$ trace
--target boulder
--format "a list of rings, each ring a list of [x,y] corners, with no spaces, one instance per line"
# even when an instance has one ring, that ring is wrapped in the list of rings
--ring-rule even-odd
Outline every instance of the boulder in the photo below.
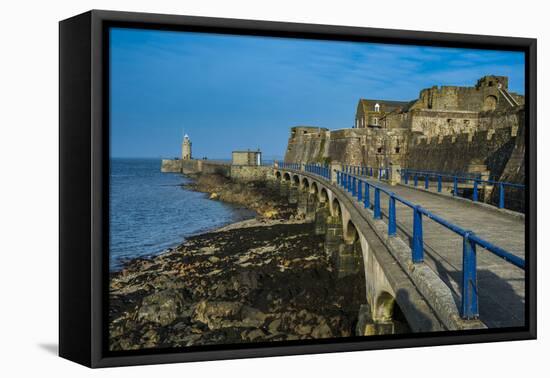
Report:
[[[278,318],[274,320],[268,325],[268,330],[270,334],[275,334],[279,333],[278,330],[281,325],[281,320],[282,319]]]
[[[177,290],[167,289],[149,295],[144,298],[136,314],[137,321],[146,321],[156,323],[162,326],[165,326],[172,323],[180,314],[183,308],[183,300],[181,295]]]
[[[266,316],[263,312],[255,308],[247,306],[243,306],[241,310],[241,327],[259,327],[265,323]]]
[[[312,337],[317,339],[322,338],[328,338],[332,337],[332,332],[330,328],[326,322],[322,321],[321,323],[312,330],[311,335]]]
[[[219,301],[211,301],[203,300],[196,305],[192,320],[205,324],[211,330],[225,327],[231,325],[227,321],[235,318],[239,313],[242,307],[242,304],[237,302]]]

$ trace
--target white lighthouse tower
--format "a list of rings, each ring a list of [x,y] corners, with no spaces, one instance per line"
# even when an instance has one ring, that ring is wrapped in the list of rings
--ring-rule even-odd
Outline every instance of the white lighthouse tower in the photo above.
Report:
[[[185,134],[182,144],[182,159],[184,160],[188,160],[192,159],[192,144],[187,134]]]

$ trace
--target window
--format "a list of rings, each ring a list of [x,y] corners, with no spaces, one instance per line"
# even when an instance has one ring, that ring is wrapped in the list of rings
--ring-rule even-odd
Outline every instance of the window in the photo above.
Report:
[[[375,117],[373,119],[373,125],[376,125],[377,127],[378,123],[378,119],[379,118]]]
[[[378,147],[377,151],[378,153],[382,153],[382,147]]]
[[[396,154],[400,153],[400,147],[396,147],[395,149],[395,153],[398,153]]]
[[[374,107],[375,112],[379,112],[380,110],[380,106],[377,102]]]

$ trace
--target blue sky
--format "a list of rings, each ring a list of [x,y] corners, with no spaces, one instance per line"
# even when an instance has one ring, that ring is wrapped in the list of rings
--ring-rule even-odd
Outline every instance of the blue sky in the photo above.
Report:
[[[129,29],[111,29],[111,157],[179,157],[183,131],[191,136],[194,157],[229,158],[233,149],[261,148],[265,159],[280,158],[284,153],[291,126],[298,125],[311,125],[335,129],[352,127],[358,98],[372,98],[392,100],[415,100],[420,90],[435,85],[473,86],[478,78],[488,74],[509,76],[511,91],[524,94],[524,53],[481,50],[390,45],[352,42],[323,41]]]

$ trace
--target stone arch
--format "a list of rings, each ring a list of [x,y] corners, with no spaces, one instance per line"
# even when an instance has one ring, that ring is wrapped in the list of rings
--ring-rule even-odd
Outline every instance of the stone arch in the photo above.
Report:
[[[282,179],[282,175],[280,171],[276,171],[275,175],[277,180],[281,180]]]
[[[310,187],[310,185],[309,181],[307,177],[303,177],[301,181],[301,186],[305,191],[309,191]]]
[[[295,186],[299,186],[300,184],[300,177],[298,175],[294,175],[292,178],[292,182]]]
[[[337,198],[333,198],[331,205],[331,214],[332,216],[341,218],[342,216],[342,212],[340,204]]]
[[[348,220],[348,221],[344,228],[344,241],[348,244],[352,244],[358,241],[359,237],[358,231],[354,224],[351,220]]]
[[[287,171],[286,173],[284,173],[283,177],[284,181],[290,181],[291,179],[290,175]]]
[[[319,196],[319,202],[321,203],[325,203],[329,202],[329,196],[327,191],[324,187],[320,189]]]
[[[497,97],[493,95],[488,95],[490,96],[486,96],[484,100],[483,109],[485,111],[491,111],[496,109],[498,101]]]
[[[375,300],[373,315],[373,320],[380,322],[385,322],[393,320],[393,315],[395,304],[395,298],[391,294],[386,291],[382,291],[382,292],[378,294]]]
[[[317,196],[318,198],[318,191],[319,193],[318,184],[315,182],[313,182],[311,186],[311,191],[309,192]]]

